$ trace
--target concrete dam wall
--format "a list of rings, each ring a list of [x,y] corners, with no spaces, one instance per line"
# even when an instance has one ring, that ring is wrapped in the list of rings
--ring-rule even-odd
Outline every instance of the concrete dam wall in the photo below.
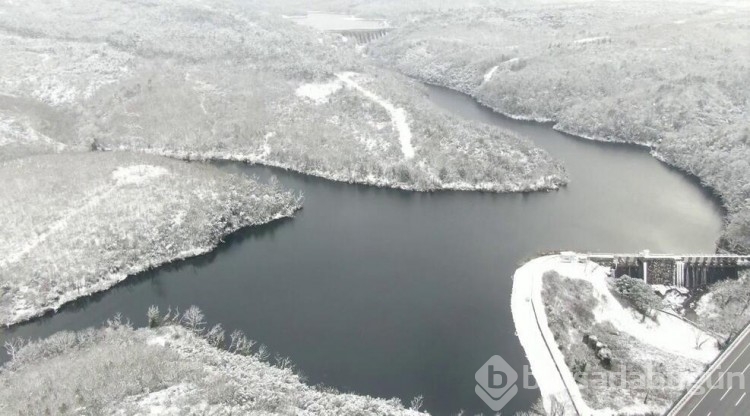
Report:
[[[343,30],[339,30],[333,31],[349,39],[354,39],[357,43],[362,44],[367,43],[374,40],[384,36],[388,34],[394,28],[382,28],[378,29],[359,29]]]
[[[647,251],[636,254],[577,254],[579,258],[583,257],[613,270],[615,278],[625,275],[642,279],[649,284],[660,284],[670,286],[693,288],[711,284],[720,280],[731,278],[738,279],[739,272],[744,269],[750,269],[750,256],[732,255],[712,255],[692,254],[688,255],[670,254],[652,254]]]

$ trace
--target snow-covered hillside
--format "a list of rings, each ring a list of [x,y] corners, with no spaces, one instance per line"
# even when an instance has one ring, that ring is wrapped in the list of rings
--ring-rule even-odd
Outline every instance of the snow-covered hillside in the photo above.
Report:
[[[5,111],[18,119],[43,111],[63,112],[72,123],[59,133],[45,130],[46,136],[70,148],[120,149],[190,159],[230,159],[277,166],[330,179],[415,190],[454,189],[504,191],[556,189],[567,181],[563,168],[546,153],[529,142],[493,127],[476,126],[440,112],[425,97],[420,84],[385,68],[375,66],[352,45],[335,35],[318,32],[266,11],[264,5],[228,0],[160,2],[156,1],[126,2],[101,0],[91,3],[36,0],[22,3],[6,2],[0,5],[0,53],[9,58],[0,62],[0,93],[9,97],[0,101],[0,122]],[[38,153],[39,149],[0,129],[0,153],[4,147],[15,156]],[[17,115],[18,102],[26,100],[38,104]]]
[[[363,6],[398,20],[399,30],[370,44],[366,53],[410,76],[468,93],[495,110],[516,118],[555,122],[556,129],[594,140],[635,143],[652,147],[656,158],[696,176],[719,194],[728,210],[728,224],[720,245],[729,251],[750,252],[750,117],[746,116],[750,95],[750,35],[748,2],[672,1],[652,5],[641,2],[510,2],[499,5],[480,0],[464,6],[429,1],[409,5],[417,9],[405,16],[387,14],[399,8],[394,4],[377,2]],[[333,3],[343,3],[347,0],[329,0]]]
[[[289,360],[279,360],[273,365],[269,364],[266,348],[253,347],[253,343],[237,331],[227,335],[220,326],[204,332],[197,316],[185,317],[197,309],[191,308],[173,322],[154,328],[133,329],[118,319],[113,319],[103,328],[72,332],[61,332],[13,351],[15,357],[0,369],[0,414],[35,414],[188,415],[375,415],[417,416],[423,413],[405,408],[398,399],[385,400],[306,385],[292,370]]]
[[[242,227],[260,224],[291,215],[300,207],[301,200],[289,192],[259,184],[245,176],[229,174],[211,166],[172,160],[160,157],[119,152],[89,152],[32,156],[0,164],[0,250],[0,324],[7,325],[31,318],[79,297],[107,289],[130,275],[164,263],[204,253],[214,248],[224,236]]]

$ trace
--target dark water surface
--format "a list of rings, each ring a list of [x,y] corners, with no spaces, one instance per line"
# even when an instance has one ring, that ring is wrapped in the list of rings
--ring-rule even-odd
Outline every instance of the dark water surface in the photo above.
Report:
[[[384,397],[398,397],[406,401],[422,393],[426,409],[436,414],[492,412],[474,395],[474,373],[491,355],[500,354],[519,371],[527,361],[515,334],[510,309],[511,275],[522,260],[544,250],[569,249],[600,251],[713,252],[722,224],[722,211],[716,200],[693,180],[651,158],[646,150],[637,147],[590,142],[557,133],[548,126],[506,119],[476,104],[470,97],[439,88],[429,87],[430,98],[440,106],[467,118],[503,126],[534,141],[564,163],[572,179],[569,186],[556,192],[506,195],[465,192],[414,193],[338,183],[272,169],[225,163],[225,168],[267,178],[275,174],[282,184],[305,193],[305,208],[294,218],[236,233],[214,253],[141,274],[104,293],[67,306],[54,315],[12,328],[5,336],[42,337],[62,329],[77,329],[99,324],[118,312],[143,326],[148,305],[187,307],[194,303],[204,310],[211,323],[221,322],[228,330],[240,329],[278,354],[290,356],[312,384],[323,383],[347,391]],[[527,407],[539,396],[536,391],[521,391],[504,410],[504,415]]]

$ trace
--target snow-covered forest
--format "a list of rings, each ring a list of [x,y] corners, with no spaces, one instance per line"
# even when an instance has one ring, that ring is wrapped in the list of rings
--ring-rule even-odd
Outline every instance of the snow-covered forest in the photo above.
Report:
[[[721,244],[724,249],[740,252],[750,251],[750,118],[747,113],[750,90],[750,8],[740,2],[661,2],[658,7],[646,2],[611,2],[544,4],[512,2],[491,8],[486,2],[475,2],[458,10],[453,6],[413,8],[399,14],[400,7],[386,1],[380,9],[382,15],[400,15],[397,31],[370,44],[368,52],[388,65],[417,78],[466,92],[499,112],[516,117],[557,122],[554,128],[595,140],[631,142],[651,146],[656,157],[695,176],[720,195],[728,211],[728,223]]]
[[[750,321],[750,271],[744,271],[737,280],[730,279],[717,282],[707,287],[706,291],[702,293],[699,299],[694,306],[694,311],[698,322],[705,327],[721,335],[720,342],[725,345],[735,339],[738,335]]]
[[[209,165],[171,160],[163,157],[119,152],[85,152],[32,156],[6,162],[0,165],[0,253],[0,324],[7,325],[23,321],[77,298],[107,289],[132,274],[172,261],[204,253],[214,248],[224,236],[242,227],[260,224],[293,214],[301,205],[301,197],[272,185],[262,185],[241,174],[231,174]]]
[[[397,399],[386,400],[338,392],[333,389],[311,387],[303,383],[289,358],[276,356],[263,345],[258,345],[239,331],[228,333],[219,325],[207,329],[203,313],[194,306],[181,313],[169,311],[165,315],[153,307],[149,311],[150,328],[135,329],[119,317],[111,318],[105,326],[76,332],[59,332],[45,339],[27,343],[17,341],[6,346],[13,356],[0,370],[0,414],[92,414],[130,415],[139,414],[178,415],[296,414],[301,415],[393,415],[416,416],[424,413],[406,407]],[[418,408],[418,397],[410,407]]]
[[[0,103],[0,131],[8,131],[0,145],[14,155],[78,148],[134,150],[189,159],[232,159],[277,166],[336,180],[419,190],[444,189],[483,189],[497,191],[523,191],[555,188],[565,183],[564,169],[544,151],[510,133],[495,128],[475,126],[438,111],[426,99],[420,85],[399,74],[370,64],[352,42],[299,25],[278,15],[264,12],[261,6],[229,1],[127,2],[100,0],[96,4],[76,2],[65,3],[41,1],[5,4],[0,15],[0,46],[5,59],[0,64],[0,92],[5,94]],[[401,145],[407,129],[412,153],[404,154]]]
[[[513,118],[550,122],[555,129],[591,140],[632,143],[649,147],[656,158],[696,177],[721,198],[727,212],[719,248],[750,254],[750,5],[734,0],[647,1],[439,0],[172,0],[0,1],[0,326],[17,324],[59,309],[64,303],[108,289],[138,272],[211,251],[235,230],[291,216],[302,207],[303,195],[208,162],[230,160],[276,167],[338,181],[417,191],[450,190],[513,192],[552,190],[567,185],[566,167],[529,140],[501,128],[461,118],[431,102],[425,82],[466,93],[484,105]],[[149,310],[150,328],[135,329],[117,317],[101,328],[57,333],[45,339],[5,344],[12,359],[0,368],[0,414],[279,414],[418,414],[422,399],[416,398],[410,410],[397,399],[384,400],[306,385],[287,358],[269,359],[268,349],[218,326],[209,329],[197,307],[181,313]],[[639,305],[620,307],[616,290],[605,285],[604,270],[595,269],[599,280],[538,276],[551,326],[572,373],[609,366],[609,361],[575,340],[592,334],[609,343],[608,352],[639,368],[663,367],[675,384],[697,375],[716,353],[703,332],[665,331],[667,325],[631,314]],[[699,322],[729,340],[750,317],[750,277],[716,284],[700,302]],[[388,20],[388,33],[363,45],[341,34],[315,30],[286,17],[320,10]],[[677,391],[621,391],[605,390],[583,392],[592,407],[663,411],[675,399]],[[737,319],[728,324],[715,309],[720,304]],[[368,246],[350,257],[383,255]],[[497,237],[510,241],[520,233],[511,227]],[[548,215],[539,227],[569,219]],[[654,393],[650,408],[637,403]],[[508,213],[492,211],[491,222]]]

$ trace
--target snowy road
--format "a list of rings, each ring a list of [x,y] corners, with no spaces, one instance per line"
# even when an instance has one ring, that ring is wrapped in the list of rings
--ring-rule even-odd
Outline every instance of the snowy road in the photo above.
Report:
[[[545,409],[549,412],[552,406],[550,398],[554,397],[558,402],[563,403],[571,414],[578,414],[573,407],[580,407],[585,405],[580,392],[571,373],[568,368],[549,328],[544,310],[541,292],[543,281],[542,277],[547,270],[551,270],[559,263],[558,256],[547,256],[535,259],[525,264],[515,272],[513,279],[513,287],[511,301],[512,313],[517,335],[528,358],[530,367],[542,395]]]
[[[341,73],[335,75],[348,86],[362,93],[364,96],[382,106],[390,115],[394,129],[398,132],[401,149],[405,159],[412,159],[415,155],[415,151],[411,142],[412,134],[407,119],[407,114],[403,108],[398,108],[389,101],[364,88],[351,78],[355,73]]]

